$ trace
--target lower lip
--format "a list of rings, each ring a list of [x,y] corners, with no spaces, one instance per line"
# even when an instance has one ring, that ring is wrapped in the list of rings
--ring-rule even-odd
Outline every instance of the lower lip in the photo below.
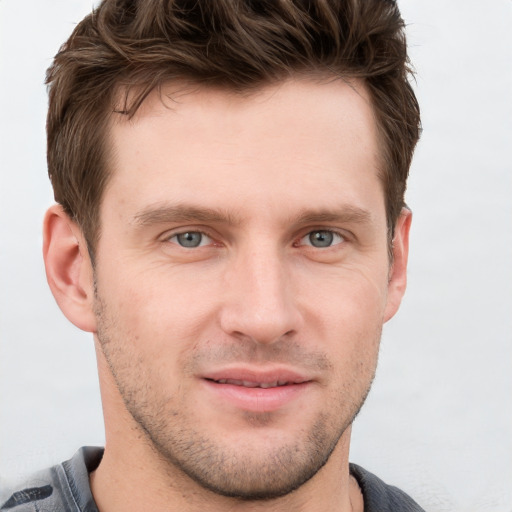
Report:
[[[223,401],[243,410],[253,412],[270,412],[278,410],[297,399],[310,387],[310,382],[273,387],[274,388],[252,388],[229,384],[223,384],[210,380],[202,379],[207,388]]]

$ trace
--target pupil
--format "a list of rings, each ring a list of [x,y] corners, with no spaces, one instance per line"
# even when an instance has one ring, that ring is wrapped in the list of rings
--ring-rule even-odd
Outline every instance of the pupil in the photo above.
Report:
[[[332,244],[333,240],[333,233],[328,231],[315,231],[310,234],[309,237],[311,244],[315,247],[328,247]]]
[[[177,235],[177,239],[180,245],[184,247],[198,247],[201,242],[202,237],[201,233],[197,232],[188,232]]]

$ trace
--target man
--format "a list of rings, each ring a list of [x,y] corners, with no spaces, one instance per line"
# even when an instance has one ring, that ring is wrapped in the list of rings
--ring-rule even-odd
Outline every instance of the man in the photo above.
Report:
[[[79,24],[49,69],[48,165],[57,204],[48,210],[44,225],[44,256],[48,281],[61,310],[72,323],[94,335],[105,421],[106,449],[83,448],[69,461],[43,472],[5,495],[0,510],[64,510],[83,511],[178,510],[421,511],[410,498],[349,461],[351,425],[367,395],[374,377],[382,325],[397,312],[405,288],[410,216],[403,199],[409,166],[419,133],[419,110],[409,83],[403,23],[395,3],[389,0],[295,2],[224,0],[214,2],[105,0]]]

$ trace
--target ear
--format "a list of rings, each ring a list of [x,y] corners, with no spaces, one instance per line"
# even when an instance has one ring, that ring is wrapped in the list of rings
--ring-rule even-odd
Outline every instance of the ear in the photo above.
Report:
[[[398,310],[403,296],[405,292],[407,281],[407,267],[409,247],[409,234],[412,218],[412,213],[409,209],[404,207],[401,212],[395,228],[394,237],[392,243],[392,249],[393,259],[390,270],[388,285],[388,294],[384,317],[384,322],[386,322],[394,316]]]
[[[48,283],[56,301],[65,316],[75,325],[86,332],[96,332],[96,321],[94,313],[94,292],[93,271],[86,243],[81,230],[76,223],[71,220],[60,205],[55,205],[47,210],[44,220],[43,235],[43,255]]]

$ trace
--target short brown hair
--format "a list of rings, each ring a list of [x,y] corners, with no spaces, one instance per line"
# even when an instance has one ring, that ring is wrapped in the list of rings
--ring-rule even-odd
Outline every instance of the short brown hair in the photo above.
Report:
[[[103,192],[110,175],[108,167],[108,131],[110,115],[118,109],[120,91],[124,91],[125,103],[121,112],[131,117],[151,91],[168,81],[185,78],[199,84],[219,86],[243,92],[302,73],[363,80],[372,100],[380,136],[382,159],[381,179],[384,185],[388,228],[391,234],[404,203],[406,182],[414,148],[420,133],[419,107],[409,81],[410,73],[403,22],[394,0],[103,0],[96,9],[79,23],[67,42],[62,46],[47,74],[49,90],[49,109],[47,121],[49,173],[56,200],[82,228],[92,258],[99,235],[99,212]]]

